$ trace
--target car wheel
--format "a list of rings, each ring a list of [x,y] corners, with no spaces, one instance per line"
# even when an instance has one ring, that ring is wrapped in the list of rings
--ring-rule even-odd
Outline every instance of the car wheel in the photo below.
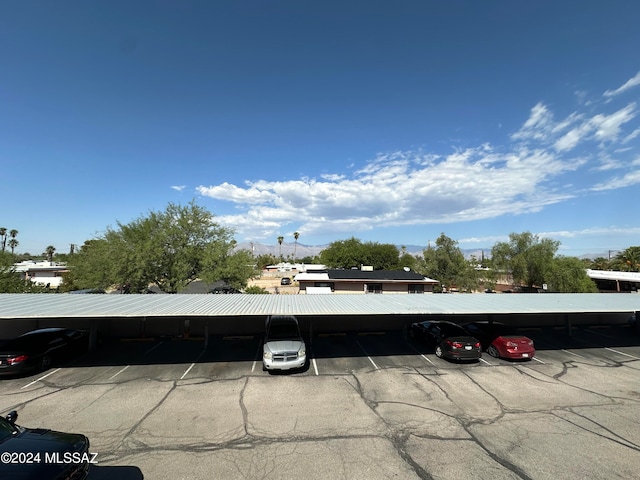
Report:
[[[441,346],[439,345],[438,345],[435,350],[435,354],[438,358],[442,358],[443,356],[443,351]]]
[[[50,368],[51,364],[51,357],[48,355],[44,355],[40,360],[38,364],[40,370],[46,370]]]
[[[491,356],[497,358],[501,357],[500,356],[498,349],[493,345],[490,345],[487,350],[487,353]]]

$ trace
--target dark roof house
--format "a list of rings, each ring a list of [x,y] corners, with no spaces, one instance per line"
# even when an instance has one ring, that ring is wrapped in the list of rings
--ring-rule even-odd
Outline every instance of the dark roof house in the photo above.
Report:
[[[433,293],[433,286],[440,282],[408,270],[353,270],[329,269],[321,272],[301,273],[295,276],[295,280],[299,283],[300,293],[315,294],[319,293],[374,294],[410,294]]]

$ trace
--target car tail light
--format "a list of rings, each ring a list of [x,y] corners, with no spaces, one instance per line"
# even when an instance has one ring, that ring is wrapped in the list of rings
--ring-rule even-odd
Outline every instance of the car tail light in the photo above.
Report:
[[[449,340],[448,340],[445,342],[453,348],[460,349],[464,348],[464,344],[460,342],[456,342]]]
[[[506,341],[506,346],[511,347],[517,347],[517,343],[516,342],[508,341],[507,343]]]
[[[10,365],[14,365],[22,362],[28,359],[28,355],[20,355],[13,357],[9,357],[7,360],[7,364]]]
[[[481,348],[481,344],[480,342],[476,342],[474,346],[476,347],[474,348]]]

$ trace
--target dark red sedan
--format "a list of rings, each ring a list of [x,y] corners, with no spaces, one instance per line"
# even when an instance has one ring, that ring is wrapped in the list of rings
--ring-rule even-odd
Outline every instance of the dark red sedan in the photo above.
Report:
[[[467,324],[463,326],[468,333],[479,339],[484,350],[490,355],[497,358],[518,359],[532,359],[535,355],[535,349],[533,340],[519,333],[514,329],[504,324],[495,322],[478,321]]]

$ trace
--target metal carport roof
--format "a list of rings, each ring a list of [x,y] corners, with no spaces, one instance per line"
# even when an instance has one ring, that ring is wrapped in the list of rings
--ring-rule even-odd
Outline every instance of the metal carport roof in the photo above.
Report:
[[[172,295],[120,295],[98,294],[77,295],[61,294],[0,294],[0,319],[35,318],[64,318],[210,316],[246,316],[276,314],[313,315],[483,314],[536,313],[619,313],[640,311],[640,294],[483,294],[365,295],[361,294],[345,295],[253,295],[247,294],[213,295],[180,294]]]

